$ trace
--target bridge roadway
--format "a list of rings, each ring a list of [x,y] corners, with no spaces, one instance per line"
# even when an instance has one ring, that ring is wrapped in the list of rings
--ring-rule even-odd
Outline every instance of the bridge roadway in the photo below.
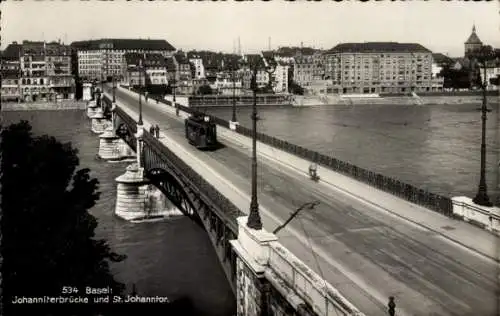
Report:
[[[387,315],[386,305],[390,294],[396,297],[397,315],[477,315],[492,316],[498,313],[496,296],[498,288],[496,278],[498,266],[492,261],[447,241],[431,231],[370,207],[351,197],[329,190],[264,158],[259,157],[258,177],[259,199],[264,226],[267,230],[272,231],[281,224],[303,203],[317,200],[322,203],[312,210],[304,210],[283,229],[278,234],[280,242],[312,269],[338,289],[346,298],[367,315]],[[202,160],[239,190],[250,196],[250,150],[225,139],[219,140],[227,146],[213,152],[198,151],[185,141],[183,121],[172,114],[172,109],[166,105],[150,100],[146,105],[143,99],[143,116],[146,122],[157,123],[166,135]],[[117,102],[126,108],[138,112],[138,98],[117,89]]]

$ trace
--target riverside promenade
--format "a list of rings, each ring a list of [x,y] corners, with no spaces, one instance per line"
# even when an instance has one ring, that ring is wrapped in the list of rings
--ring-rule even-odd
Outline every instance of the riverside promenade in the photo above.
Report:
[[[308,162],[258,142],[259,166],[259,200],[265,228],[270,232],[283,223],[300,203],[318,199],[321,204],[313,210],[306,210],[278,233],[279,241],[312,269],[335,287],[357,307],[368,315],[385,315],[388,296],[396,296],[397,315],[495,315],[497,310],[496,301],[498,258],[498,237],[467,223],[452,219],[405,201],[334,172],[321,168],[317,171],[322,178],[318,184],[307,179]],[[145,121],[160,125],[162,138],[168,146],[180,146],[199,162],[211,167],[198,170],[243,211],[247,211],[250,199],[249,166],[250,139],[218,126],[218,137],[227,148],[213,152],[200,152],[186,144],[183,133],[182,113],[179,119],[172,107],[150,100],[143,107]],[[137,94],[118,88],[117,99],[131,111],[137,112]]]
[[[22,103],[10,102],[2,103],[1,107],[1,111],[22,111],[45,110],[86,110],[86,102],[82,101],[68,100],[58,102],[44,102],[26,103]]]

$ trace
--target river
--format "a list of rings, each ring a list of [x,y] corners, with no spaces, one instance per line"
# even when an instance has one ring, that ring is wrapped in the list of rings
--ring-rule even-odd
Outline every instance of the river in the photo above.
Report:
[[[2,112],[4,124],[27,120],[32,124],[34,135],[48,134],[55,137],[62,142],[70,142],[79,150],[80,168],[90,168],[92,176],[98,179],[100,183],[99,190],[101,194],[99,201],[90,211],[98,220],[96,237],[108,240],[113,250],[121,254],[127,255],[127,259],[122,262],[111,265],[112,271],[118,280],[128,285],[129,292],[135,282],[138,294],[146,296],[168,296],[171,300],[188,297],[198,315],[217,316],[233,315],[236,308],[236,301],[204,229],[192,222],[189,218],[181,217],[160,222],[140,223],[133,224],[122,220],[113,215],[116,197],[116,184],[114,179],[125,172],[125,168],[129,163],[107,163],[95,159],[100,139],[90,132],[90,123],[83,110],[66,110],[64,111],[28,111]]]

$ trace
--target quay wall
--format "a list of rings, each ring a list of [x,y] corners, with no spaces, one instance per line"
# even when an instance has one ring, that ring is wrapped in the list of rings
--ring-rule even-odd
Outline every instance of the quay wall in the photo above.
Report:
[[[64,100],[66,101],[54,102],[29,102],[24,103],[8,102],[2,102],[1,111],[18,111],[41,110],[86,110],[86,101]]]

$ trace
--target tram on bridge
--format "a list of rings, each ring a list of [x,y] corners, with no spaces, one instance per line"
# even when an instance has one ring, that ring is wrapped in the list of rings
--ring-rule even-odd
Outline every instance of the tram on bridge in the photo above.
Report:
[[[194,146],[199,149],[216,149],[218,145],[217,138],[216,128],[216,124],[211,121],[209,116],[205,115],[201,113],[195,113],[189,117],[185,121],[185,134],[190,144]]]

